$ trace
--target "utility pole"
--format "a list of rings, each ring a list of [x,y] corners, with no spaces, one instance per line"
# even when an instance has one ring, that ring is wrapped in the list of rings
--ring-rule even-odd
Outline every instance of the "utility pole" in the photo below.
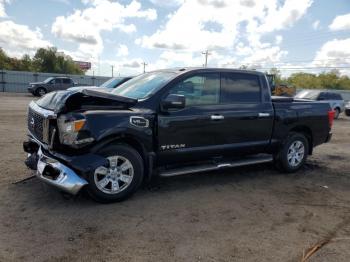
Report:
[[[113,78],[114,76],[114,65],[111,65],[112,75]]]
[[[211,55],[211,52],[210,54],[208,50],[205,51],[201,53],[205,55],[205,62],[204,67],[207,67],[208,55]]]
[[[148,64],[145,62],[140,63],[143,65],[143,73],[145,73],[145,68]]]
[[[100,76],[101,75],[100,70],[100,56],[98,56],[98,75]]]

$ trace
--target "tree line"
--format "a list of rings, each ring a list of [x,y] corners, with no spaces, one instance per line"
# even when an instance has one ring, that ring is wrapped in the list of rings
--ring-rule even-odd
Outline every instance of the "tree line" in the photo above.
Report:
[[[0,48],[0,69],[3,70],[28,71],[35,72],[58,73],[63,74],[76,74],[80,75],[84,74],[84,72],[70,57],[61,55],[57,52],[57,49],[53,47],[47,48],[41,48],[37,50],[35,54],[32,59],[28,54],[23,55],[22,58],[17,58],[8,56],[3,49]]]
[[[304,72],[292,73],[289,77],[285,77],[281,76],[279,69],[274,68],[268,73],[275,74],[276,78],[276,84],[285,84],[288,86],[292,86],[297,88],[306,89],[331,89],[346,90],[350,90],[350,80],[349,76],[345,75],[341,75],[337,69],[328,72],[324,72],[317,74],[308,73]]]
[[[69,56],[60,55],[55,47],[50,47],[48,48],[42,48],[38,49],[32,59],[28,54],[23,55],[20,59],[8,56],[0,47],[0,69],[7,70],[42,72],[68,74],[84,74],[84,71],[80,69]],[[338,70],[333,70],[329,72],[324,72],[317,74],[302,72],[294,73],[287,77],[283,77],[277,68],[272,68],[269,73],[275,75],[276,84],[284,84],[298,88],[307,89],[341,89],[350,90],[350,78],[346,75],[341,75]],[[245,69],[248,67],[243,65],[240,69]]]

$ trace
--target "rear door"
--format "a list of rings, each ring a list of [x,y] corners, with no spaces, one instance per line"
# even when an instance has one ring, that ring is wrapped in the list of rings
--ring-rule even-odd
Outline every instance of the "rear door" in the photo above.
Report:
[[[62,89],[64,90],[72,86],[72,80],[68,78],[62,78]]]
[[[219,140],[220,144],[224,144],[234,152],[240,153],[244,151],[253,152],[257,152],[262,151],[269,144],[272,132],[274,115],[272,104],[266,84],[261,76],[249,73],[234,72],[230,73],[221,73],[221,111],[220,115],[222,120],[218,122],[217,127],[221,130]]]

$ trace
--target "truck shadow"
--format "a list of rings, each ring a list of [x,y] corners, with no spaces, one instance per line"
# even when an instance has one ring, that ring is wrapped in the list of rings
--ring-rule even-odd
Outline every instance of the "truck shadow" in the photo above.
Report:
[[[242,167],[229,168],[218,171],[213,171],[169,177],[154,177],[151,182],[143,184],[137,193],[130,199],[123,203],[140,199],[159,197],[163,194],[169,194],[180,191],[182,192],[200,189],[213,189],[228,185],[235,187],[239,187],[243,185],[247,186],[247,183],[257,184],[268,184],[275,179],[279,178],[294,179],[301,178],[311,171],[325,168],[314,160],[308,160],[304,167],[296,173],[290,174],[282,173],[276,169],[272,163],[260,164]],[[85,205],[90,206],[96,204],[84,191],[76,196],[70,196],[56,190],[50,186],[43,183],[37,179],[33,178],[22,183],[11,185],[11,187],[14,191],[21,192],[20,194],[27,194],[26,201],[33,197],[32,201],[36,202],[36,205],[46,204],[41,201],[47,200],[51,205],[56,202],[57,205],[64,200],[61,204],[66,205]]]

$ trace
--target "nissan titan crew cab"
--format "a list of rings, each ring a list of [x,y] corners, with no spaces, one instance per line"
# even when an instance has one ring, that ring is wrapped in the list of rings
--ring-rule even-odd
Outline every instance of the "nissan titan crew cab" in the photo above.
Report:
[[[93,89],[53,92],[30,104],[28,111],[28,139],[23,146],[28,155],[26,162],[27,166],[37,171],[37,177],[45,182],[71,194],[76,194],[83,188],[96,200],[102,202],[120,201],[129,197],[136,191],[143,181],[148,181],[154,176],[172,176],[273,161],[278,168],[286,172],[293,172],[302,167],[315,146],[328,142],[332,135],[331,130],[334,114],[328,103],[289,98],[271,97],[269,84],[264,74],[260,72],[228,69],[184,68],[183,69],[163,70],[146,73],[129,80],[111,92],[104,92]]]

